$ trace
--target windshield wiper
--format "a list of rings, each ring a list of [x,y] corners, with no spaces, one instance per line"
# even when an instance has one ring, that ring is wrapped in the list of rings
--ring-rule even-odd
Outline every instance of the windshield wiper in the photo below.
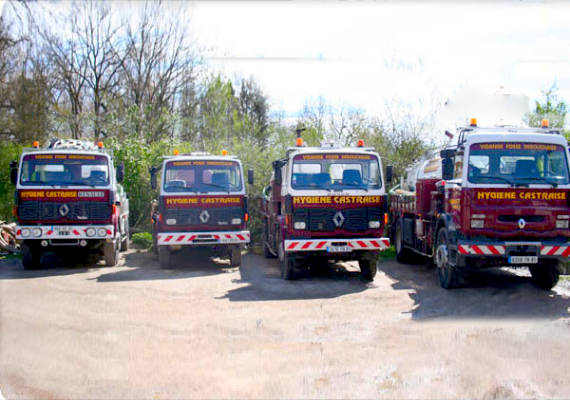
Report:
[[[549,179],[545,177],[527,177],[523,178],[519,178],[522,180],[531,180],[535,181],[540,180],[538,181],[543,181],[551,185],[555,188],[558,186],[558,183]]]
[[[512,186],[515,186],[515,183],[512,181],[504,177],[500,176],[486,176],[488,177],[483,177],[475,178],[480,182],[475,182],[478,183],[486,183],[481,181],[483,180],[488,179],[498,179],[503,181],[507,183]],[[475,179],[474,178],[470,178],[473,179]]]
[[[366,191],[368,191],[368,189],[367,185],[363,184],[353,183],[343,183],[342,186],[355,187],[362,189]]]
[[[224,190],[228,192],[228,194],[230,193],[230,189],[229,186],[222,185],[211,183],[205,183],[203,182],[204,185],[207,185],[219,188]]]

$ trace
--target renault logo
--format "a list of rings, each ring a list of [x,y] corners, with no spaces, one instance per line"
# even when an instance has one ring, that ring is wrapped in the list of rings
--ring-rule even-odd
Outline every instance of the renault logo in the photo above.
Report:
[[[338,228],[342,226],[345,219],[341,211],[337,211],[333,218],[333,222],[337,228]]]
[[[200,214],[199,217],[202,223],[206,223],[209,220],[210,216],[207,210],[203,210]]]
[[[61,216],[64,217],[68,214],[70,210],[68,205],[66,204],[64,204],[60,206],[58,211]]]
[[[518,221],[518,225],[519,229],[524,229],[525,225],[526,225],[526,221],[522,218],[521,217]]]

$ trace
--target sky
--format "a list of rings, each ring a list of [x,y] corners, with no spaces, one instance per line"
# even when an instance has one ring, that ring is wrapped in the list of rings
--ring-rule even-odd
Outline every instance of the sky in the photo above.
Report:
[[[489,124],[517,122],[544,90],[556,83],[560,97],[570,103],[570,2],[520,0],[499,2],[401,1],[204,1],[165,3],[174,9],[183,8],[186,12],[182,13],[194,40],[204,50],[208,67],[232,78],[253,77],[269,96],[273,109],[292,117],[298,115],[305,103],[320,97],[335,105],[357,108],[371,115],[380,115],[389,107],[406,107],[419,113],[430,113],[440,104],[446,104],[437,116],[445,127],[462,123],[472,115]],[[138,6],[141,1],[129,1],[124,9]]]
[[[382,113],[388,103],[408,104],[426,109],[439,102],[457,106],[447,113],[450,121],[467,118],[467,113],[482,113],[481,117],[489,123],[498,123],[492,119],[505,119],[492,114],[494,103],[507,107],[506,96],[514,99],[512,108],[520,114],[521,97],[527,107],[555,82],[563,99],[570,98],[570,3],[542,1],[468,2],[373,2],[369,1],[273,2],[208,1],[187,3],[191,10],[191,27],[199,43],[211,49],[207,57],[208,63],[231,76],[253,76],[268,93],[274,106],[293,114],[299,111],[307,100],[321,96],[331,102],[360,108],[371,114]]]

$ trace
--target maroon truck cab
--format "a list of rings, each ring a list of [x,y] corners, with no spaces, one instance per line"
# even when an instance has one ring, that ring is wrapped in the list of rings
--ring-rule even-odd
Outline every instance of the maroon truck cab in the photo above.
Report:
[[[241,161],[229,156],[215,157],[210,155],[193,153],[192,155],[183,155],[166,158],[162,164],[160,195],[153,207],[153,240],[162,267],[166,268],[170,263],[170,254],[186,247],[205,247],[230,257],[232,267],[241,264],[241,251],[244,245],[250,242],[250,233],[247,229],[247,222],[249,218]],[[253,178],[252,171],[248,177],[251,183]]]
[[[391,244],[385,234],[385,224],[387,217],[387,200],[385,195],[381,161],[379,155],[371,149],[360,146],[353,148],[340,148],[329,146],[315,148],[298,146],[290,148],[285,159],[274,162],[274,172],[269,186],[264,189],[262,201],[264,254],[268,257],[276,256],[280,259],[282,278],[294,280],[296,268],[323,260],[359,260],[362,278],[368,281],[374,278],[379,252],[388,248]]]
[[[466,268],[497,267],[503,266],[528,267],[534,280],[540,287],[549,289],[557,283],[559,274],[559,262],[566,261],[570,254],[570,185],[568,145],[564,137],[551,129],[497,128],[486,129],[471,127],[460,132],[459,146],[441,151],[440,157],[426,162],[415,171],[417,179],[414,193],[398,193],[392,196],[390,208],[392,233],[399,261],[405,262],[421,256],[430,257],[437,266],[441,285],[446,288],[459,284],[460,272]],[[426,172],[425,167],[434,160],[441,162],[441,168],[434,175]]]

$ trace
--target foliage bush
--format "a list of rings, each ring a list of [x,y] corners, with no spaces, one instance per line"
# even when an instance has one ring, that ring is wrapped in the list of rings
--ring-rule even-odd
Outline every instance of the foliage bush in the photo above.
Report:
[[[152,237],[151,233],[147,232],[138,232],[140,233],[135,233],[133,234],[131,239],[132,243],[145,249],[148,249],[152,247]]]
[[[12,212],[14,204],[14,196],[15,186],[10,181],[10,162],[13,160],[18,160],[22,150],[22,146],[12,142],[0,142],[0,220],[9,221],[15,220]]]

